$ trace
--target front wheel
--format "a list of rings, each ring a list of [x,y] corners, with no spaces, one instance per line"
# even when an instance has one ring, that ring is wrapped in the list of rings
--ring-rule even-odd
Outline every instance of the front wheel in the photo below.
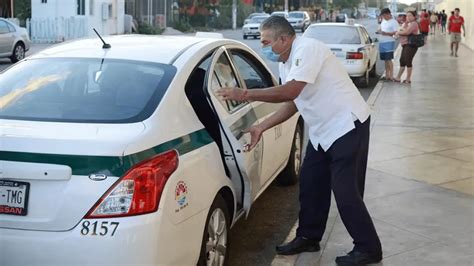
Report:
[[[15,63],[25,58],[25,49],[22,43],[17,43],[14,47],[12,55],[10,58],[10,59],[12,63]]]
[[[288,163],[284,170],[280,174],[277,178],[277,183],[282,186],[289,186],[293,185],[297,183],[301,167],[302,156],[303,136],[303,125],[299,122],[296,127],[291,150]]]
[[[212,204],[205,225],[202,244],[200,254],[197,266],[207,266],[205,265],[220,266],[226,264],[226,252],[228,247],[230,220],[229,212],[225,201],[221,195],[217,195]]]

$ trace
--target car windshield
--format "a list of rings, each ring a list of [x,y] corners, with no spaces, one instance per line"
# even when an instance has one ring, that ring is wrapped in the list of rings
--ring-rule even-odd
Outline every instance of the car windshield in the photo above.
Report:
[[[302,13],[289,13],[289,17],[292,18],[303,18],[304,16],[304,14]]]
[[[56,59],[37,59],[27,60],[15,65],[0,75],[0,118],[39,121],[76,122],[101,123],[126,123],[142,121],[151,115],[161,100],[177,69],[169,65],[125,60],[72,58],[58,58]]]
[[[314,38],[324,43],[329,44],[360,44],[361,42],[360,37],[356,28],[355,27],[339,26],[318,26],[316,27],[310,27],[305,33],[306,37]]]
[[[271,15],[276,16],[280,16],[284,17],[287,15],[283,12],[276,12]]]
[[[253,17],[250,21],[250,23],[254,23],[258,24],[263,22],[267,17]]]

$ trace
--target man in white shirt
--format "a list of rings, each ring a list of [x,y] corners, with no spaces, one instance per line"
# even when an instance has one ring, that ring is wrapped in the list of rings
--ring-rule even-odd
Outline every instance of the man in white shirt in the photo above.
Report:
[[[392,60],[394,57],[394,53],[397,43],[393,36],[399,30],[399,24],[392,16],[389,8],[382,9],[380,14],[383,18],[380,28],[376,33],[381,35],[379,39],[379,47],[380,59],[385,61],[385,79],[389,81],[393,81],[393,64]]]
[[[277,253],[283,255],[291,255],[303,252],[314,252],[320,249],[319,245],[325,230],[331,199],[331,189],[333,190],[341,218],[349,233],[354,240],[354,249],[346,255],[336,258],[336,263],[340,265],[362,265],[382,261],[382,251],[381,244],[371,218],[363,201],[363,194],[368,151],[370,116],[369,108],[346,72],[344,67],[324,44],[316,40],[303,37],[297,37],[291,25],[284,18],[275,16],[264,21],[261,26],[261,35],[262,51],[269,60],[281,62],[279,68],[282,85],[264,89],[255,89],[225,88],[217,92],[225,100],[250,101],[281,102],[286,103],[276,113],[258,125],[249,129],[252,138],[249,149],[255,147],[264,131],[287,120],[299,111],[309,128],[309,142],[300,175],[300,202],[299,225],[296,238],[289,243],[277,247]]]

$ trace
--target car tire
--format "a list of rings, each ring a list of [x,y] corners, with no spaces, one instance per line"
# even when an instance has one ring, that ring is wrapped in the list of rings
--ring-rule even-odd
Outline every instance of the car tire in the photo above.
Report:
[[[360,87],[365,88],[369,86],[370,81],[369,72],[370,72],[368,68],[367,68],[365,73],[364,76],[360,77],[359,80]]]
[[[25,48],[23,44],[21,43],[17,43],[14,47],[13,52],[10,58],[11,62],[14,63],[15,63],[25,58]]]
[[[243,35],[243,39],[247,40],[246,39],[249,37],[247,35]]]
[[[284,170],[280,173],[276,180],[278,185],[283,186],[290,186],[295,184],[298,182],[298,178],[300,173],[302,156],[303,136],[304,135],[302,122],[300,121],[297,125],[295,131],[292,144],[291,152],[289,158],[288,163]]]
[[[376,77],[376,64],[375,62],[372,68],[369,73],[369,76],[373,78]]]
[[[199,266],[216,265],[226,265],[226,251],[228,250],[229,240],[230,218],[228,207],[223,197],[218,193],[211,206],[205,224],[201,248],[200,255],[197,265]],[[215,235],[215,239],[211,234],[211,233]]]

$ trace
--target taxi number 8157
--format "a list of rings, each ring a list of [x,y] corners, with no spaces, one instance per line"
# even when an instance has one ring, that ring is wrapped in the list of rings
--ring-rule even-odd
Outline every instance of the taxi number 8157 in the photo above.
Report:
[[[114,236],[115,233],[119,225],[119,222],[110,222],[106,221],[98,222],[99,221],[92,222],[86,220],[86,221],[82,222],[82,227],[80,233],[84,236],[90,235],[91,236],[108,236],[106,235]]]

